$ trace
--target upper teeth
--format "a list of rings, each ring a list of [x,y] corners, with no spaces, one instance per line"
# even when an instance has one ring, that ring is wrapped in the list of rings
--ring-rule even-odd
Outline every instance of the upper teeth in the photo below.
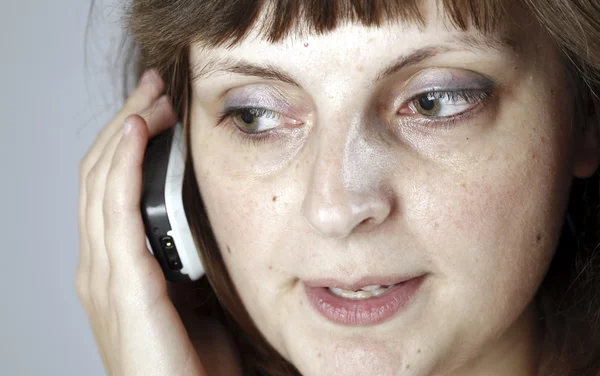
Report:
[[[377,289],[381,287],[381,285],[368,285],[370,286],[366,286],[361,289],[361,290],[366,291],[372,291]]]
[[[334,294],[345,298],[354,299],[364,299],[380,295],[389,289],[395,285],[392,285],[383,287],[380,285],[369,285],[371,286],[366,286],[361,289],[357,291],[353,291],[345,290],[339,288],[329,287],[329,290]]]

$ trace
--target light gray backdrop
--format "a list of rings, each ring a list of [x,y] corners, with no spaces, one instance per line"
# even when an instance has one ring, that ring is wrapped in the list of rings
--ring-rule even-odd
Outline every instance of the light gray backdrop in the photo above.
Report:
[[[97,0],[97,11],[89,36],[87,69],[84,63],[84,38],[90,0],[0,0],[0,199],[2,203],[0,216],[2,269],[0,276],[0,374],[9,376],[32,375],[105,375],[92,336],[74,289],[74,273],[77,261],[78,245],[77,223],[78,163],[98,132],[117,110],[120,99],[116,85],[119,74],[109,71],[119,67],[114,63],[120,32],[120,12],[112,0]]]

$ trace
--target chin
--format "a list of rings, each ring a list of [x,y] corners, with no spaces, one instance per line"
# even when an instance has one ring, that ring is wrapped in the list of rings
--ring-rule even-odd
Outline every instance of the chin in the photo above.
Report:
[[[405,373],[414,376],[429,376],[433,370],[433,358],[430,354],[426,356],[424,350],[417,347],[414,352],[400,347],[413,347],[397,342],[393,344],[389,341],[377,338],[378,334],[375,330],[370,337],[364,334],[351,335],[344,339],[327,338],[327,333],[319,336],[306,336],[287,348],[290,352],[288,360],[296,367],[303,376],[397,376]]]

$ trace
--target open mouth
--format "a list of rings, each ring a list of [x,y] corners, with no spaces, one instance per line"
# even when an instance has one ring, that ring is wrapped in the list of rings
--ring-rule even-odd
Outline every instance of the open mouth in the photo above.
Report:
[[[409,305],[413,298],[418,292],[425,279],[426,275],[421,276],[390,285],[367,285],[355,291],[342,289],[338,287],[312,286],[304,284],[305,293],[312,308],[327,320],[337,324],[352,326],[363,326],[380,324],[390,319]]]

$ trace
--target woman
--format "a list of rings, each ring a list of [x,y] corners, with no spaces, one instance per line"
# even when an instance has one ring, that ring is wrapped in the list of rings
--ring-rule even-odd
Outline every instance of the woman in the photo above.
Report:
[[[598,203],[600,56],[600,6],[596,0],[456,1],[306,1],[133,1],[127,23],[140,52],[140,64],[148,69],[114,120],[102,131],[81,164],[79,217],[81,248],[76,284],[108,374],[223,375],[596,375],[600,374],[599,306]],[[147,250],[139,208],[142,161],[147,140],[179,121],[184,123],[188,152],[184,197],[187,214],[208,275],[179,301],[176,290],[169,295],[159,266]]]

